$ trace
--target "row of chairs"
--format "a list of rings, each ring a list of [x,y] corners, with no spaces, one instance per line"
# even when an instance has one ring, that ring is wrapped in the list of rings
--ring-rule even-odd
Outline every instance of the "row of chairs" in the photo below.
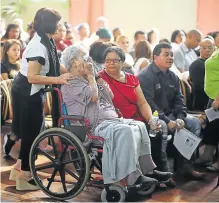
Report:
[[[12,110],[11,91],[12,84],[13,80],[3,80],[5,81],[1,81],[1,106],[2,120],[2,124],[7,126],[12,124],[13,113]],[[48,129],[52,127],[53,125],[51,114],[52,114],[52,99],[51,92],[47,92],[46,95],[46,100],[44,108],[45,116],[45,125],[46,129]],[[188,106],[188,104],[190,101],[191,95],[187,86],[182,80],[181,83],[181,88],[186,106]],[[189,111],[188,109],[188,113],[195,115],[200,121],[204,128],[205,120],[206,116],[204,112],[196,111]],[[199,149],[196,151],[199,152]],[[199,155],[199,153],[196,154]],[[218,183],[219,185],[219,180]]]
[[[10,125],[12,122],[13,113],[12,110],[11,91],[12,84],[13,80],[11,79],[7,80],[5,80],[1,81],[1,107],[2,117],[2,121],[4,125]],[[52,104],[52,97],[50,92],[47,92],[46,95],[46,100],[44,108],[45,115],[46,121],[46,128],[48,128],[52,127],[52,122],[51,124],[52,118],[51,120]],[[184,98],[185,105],[188,107],[191,102],[191,94],[188,89],[186,84],[182,81],[181,82],[181,87]],[[203,125],[204,126],[205,121],[206,117],[205,113],[200,111],[194,111],[188,110],[188,113],[191,114],[195,115],[200,121]]]
[[[7,80],[3,80],[0,82],[1,86],[1,96],[0,94],[1,100],[1,124],[5,126],[11,126],[12,122],[13,115],[12,106],[11,90],[12,86],[13,79],[9,79]],[[52,127],[52,120],[51,116],[52,108],[52,97],[50,92],[47,92],[45,96],[46,97],[45,106],[44,104],[45,120],[45,128],[47,129]]]

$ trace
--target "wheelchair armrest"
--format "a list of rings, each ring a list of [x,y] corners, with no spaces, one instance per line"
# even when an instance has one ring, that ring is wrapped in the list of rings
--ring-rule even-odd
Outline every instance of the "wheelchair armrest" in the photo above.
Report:
[[[68,120],[82,121],[86,120],[85,119],[83,116],[73,115],[61,115],[61,119],[62,117],[65,121],[65,119]]]

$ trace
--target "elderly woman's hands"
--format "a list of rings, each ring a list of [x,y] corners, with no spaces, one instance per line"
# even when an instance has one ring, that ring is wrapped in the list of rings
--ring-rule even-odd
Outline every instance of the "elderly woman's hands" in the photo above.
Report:
[[[84,66],[84,71],[85,77],[88,81],[92,91],[92,95],[91,100],[93,102],[97,102],[99,97],[98,96],[98,89],[97,84],[95,78],[95,76],[93,68],[92,63],[86,63]]]
[[[84,69],[86,76],[90,76],[94,77],[95,75],[94,74],[94,70],[92,64],[88,63],[86,65],[85,63]]]

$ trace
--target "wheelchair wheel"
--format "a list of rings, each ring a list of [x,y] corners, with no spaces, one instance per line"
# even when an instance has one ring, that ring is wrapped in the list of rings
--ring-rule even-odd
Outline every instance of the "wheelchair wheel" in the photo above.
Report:
[[[101,201],[104,202],[124,202],[126,197],[125,191],[120,187],[116,185],[112,185],[110,186],[109,187],[109,191],[108,193],[106,189],[105,189],[102,191],[101,196]]]
[[[154,184],[150,186],[144,186],[139,190],[136,191],[136,193],[142,196],[148,196],[152,194],[156,187],[156,184]]]
[[[29,160],[30,160],[30,167],[33,177],[33,178],[39,187],[44,193],[53,198],[62,201],[71,199],[79,194],[83,190],[87,183],[90,176],[90,165],[88,155],[86,150],[80,140],[71,132],[65,129],[59,128],[51,128],[40,133],[35,140],[31,148]],[[50,143],[53,148],[53,152],[47,152],[42,149],[40,143],[49,139]],[[74,159],[69,158],[69,151],[74,152]],[[39,156],[41,163],[43,160],[43,164],[38,164],[37,156],[38,158]],[[77,165],[77,168],[74,166]]]

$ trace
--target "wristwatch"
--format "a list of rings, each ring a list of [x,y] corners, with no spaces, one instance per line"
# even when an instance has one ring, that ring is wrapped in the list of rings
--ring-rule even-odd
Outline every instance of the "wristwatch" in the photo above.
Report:
[[[101,75],[99,74],[98,73],[95,77],[95,79],[96,81],[101,78]]]

